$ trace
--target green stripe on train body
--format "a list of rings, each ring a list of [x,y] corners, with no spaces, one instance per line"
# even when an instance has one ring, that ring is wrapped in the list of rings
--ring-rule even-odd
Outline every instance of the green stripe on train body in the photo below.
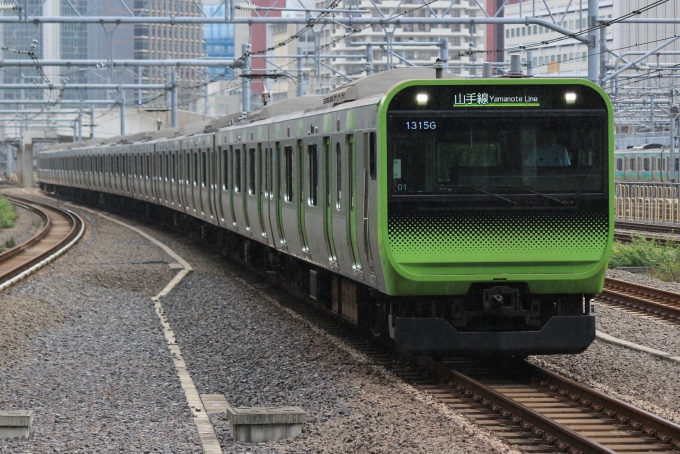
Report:
[[[496,79],[491,80],[413,80],[398,84],[381,99],[378,108],[378,224],[378,241],[387,295],[465,295],[472,283],[527,283],[531,292],[536,294],[575,293],[596,293],[601,291],[613,239],[614,215],[614,141],[613,108],[608,96],[596,85],[583,80]],[[471,87],[486,92],[493,88],[535,87],[548,85],[557,88],[564,85],[580,86],[594,96],[600,96],[604,106],[606,147],[605,155],[607,170],[603,171],[605,196],[601,213],[581,213],[575,211],[566,216],[555,215],[550,209],[526,217],[519,213],[513,216],[511,211],[500,215],[488,212],[450,211],[437,216],[396,218],[388,212],[389,184],[388,163],[388,114],[391,103],[399,93],[411,87],[450,87],[454,92],[457,86]]]

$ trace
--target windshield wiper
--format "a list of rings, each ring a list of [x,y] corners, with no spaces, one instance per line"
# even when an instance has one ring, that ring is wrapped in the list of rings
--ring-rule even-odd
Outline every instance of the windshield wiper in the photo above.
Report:
[[[493,193],[480,189],[480,188],[468,185],[452,185],[455,187],[463,187],[472,189],[481,193],[487,194],[516,206],[518,204],[512,200],[505,198]]]
[[[506,187],[514,187],[522,189],[526,191],[540,196],[555,202],[563,206],[568,204],[567,203],[554,197],[538,192],[526,187],[517,185],[503,185]]]
[[[579,184],[577,188],[577,190],[572,198],[569,203],[573,205],[578,198],[583,188],[585,182],[589,176],[592,170],[596,167],[598,163],[600,158],[600,154],[596,154],[596,159],[591,166],[583,179]]]

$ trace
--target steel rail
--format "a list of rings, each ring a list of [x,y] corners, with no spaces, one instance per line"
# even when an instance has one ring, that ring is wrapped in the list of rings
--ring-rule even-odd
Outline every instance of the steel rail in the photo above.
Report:
[[[602,293],[598,295],[598,299],[620,305],[622,305],[645,311],[663,318],[674,319],[680,322],[680,294],[646,286],[611,278],[606,278],[604,287]]]
[[[33,207],[35,211],[42,212],[44,217],[48,219],[43,228],[26,242],[0,256],[0,286],[4,286],[9,281],[16,278],[60,251],[64,247],[70,244],[82,231],[83,224],[81,219],[76,215],[68,211],[45,204],[10,196],[6,196],[11,202]]]

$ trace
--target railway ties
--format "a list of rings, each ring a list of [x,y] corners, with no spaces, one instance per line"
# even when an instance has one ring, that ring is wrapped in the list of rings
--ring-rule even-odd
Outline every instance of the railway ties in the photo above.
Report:
[[[304,295],[293,296],[276,295],[277,300],[315,325],[366,356],[365,360],[354,361],[349,365],[362,367],[381,366],[417,389],[426,393],[455,412],[468,418],[475,424],[492,432],[523,452],[540,454],[553,452],[584,453],[588,452],[633,454],[647,452],[666,452],[680,454],[680,427],[667,421],[580,385],[523,361],[502,364],[492,363],[480,358],[465,355],[445,357],[439,360],[409,355],[390,345],[358,333],[350,323],[337,316],[323,313]],[[279,289],[294,290],[284,284],[271,282]]]
[[[42,226],[35,235],[22,244],[8,250],[0,255],[0,290],[1,290],[23,278],[29,272],[37,269],[59,255],[74,244],[82,235],[84,231],[84,222],[74,213],[51,206],[14,197],[7,197],[12,203],[32,211],[41,218]]]
[[[616,279],[606,278],[602,294],[598,295],[598,299],[607,303],[626,307],[638,311],[642,311],[646,314],[662,319],[680,323],[680,294],[624,281]]]

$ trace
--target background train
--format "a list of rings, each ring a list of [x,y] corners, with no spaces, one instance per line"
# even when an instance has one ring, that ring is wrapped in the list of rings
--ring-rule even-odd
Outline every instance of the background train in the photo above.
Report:
[[[615,152],[615,178],[617,182],[645,182],[668,183],[669,164],[670,160],[669,146],[656,143],[651,143],[624,149],[617,149]],[[676,175],[680,175],[680,150],[676,150],[675,165]]]
[[[332,311],[378,335],[388,336],[409,351],[431,354],[466,351],[525,355],[581,352],[593,341],[596,327],[588,300],[601,290],[613,236],[613,107],[602,90],[587,81],[520,78],[467,80],[445,73],[445,79],[434,79],[434,70],[404,69],[382,73],[345,85],[322,98],[304,97],[277,102],[244,116],[237,114],[180,129],[57,146],[38,155],[40,186],[51,192],[129,207],[136,200],[179,218],[193,219],[253,264],[274,271]],[[547,130],[557,137],[560,149],[569,151],[569,165],[540,165],[537,161]]]

